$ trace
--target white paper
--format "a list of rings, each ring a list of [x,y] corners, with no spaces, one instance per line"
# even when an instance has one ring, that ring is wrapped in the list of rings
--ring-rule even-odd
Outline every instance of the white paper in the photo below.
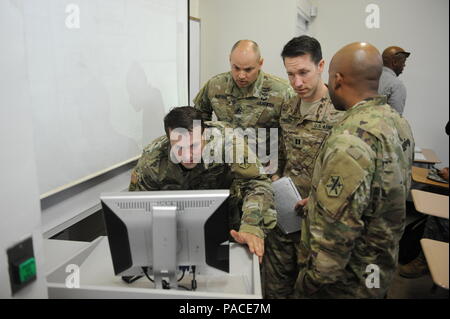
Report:
[[[414,158],[414,160],[426,160],[425,156],[421,153],[415,153]]]

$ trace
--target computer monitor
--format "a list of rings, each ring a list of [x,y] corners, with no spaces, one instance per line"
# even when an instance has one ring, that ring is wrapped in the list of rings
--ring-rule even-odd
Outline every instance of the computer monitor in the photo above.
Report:
[[[220,244],[228,239],[228,212],[226,200],[229,195],[229,190],[188,190],[184,191],[160,191],[105,193],[100,196],[115,275],[120,276],[134,276],[143,274],[146,269],[153,275],[156,287],[161,289],[163,280],[169,281],[171,287],[176,287],[176,277],[180,267],[194,267],[197,274],[207,273],[210,266],[228,273],[229,269],[228,248]]]

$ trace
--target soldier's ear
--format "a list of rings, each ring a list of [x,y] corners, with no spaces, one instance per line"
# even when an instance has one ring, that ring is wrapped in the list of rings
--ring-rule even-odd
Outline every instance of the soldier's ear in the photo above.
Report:
[[[264,61],[264,59],[262,58],[261,57],[258,63],[260,68],[261,66],[262,68]]]
[[[322,73],[324,69],[325,63],[324,59],[323,59],[319,61],[318,66],[319,72]]]
[[[335,72],[334,90],[335,90],[341,87],[343,83],[344,80],[342,74],[338,72],[336,74]]]

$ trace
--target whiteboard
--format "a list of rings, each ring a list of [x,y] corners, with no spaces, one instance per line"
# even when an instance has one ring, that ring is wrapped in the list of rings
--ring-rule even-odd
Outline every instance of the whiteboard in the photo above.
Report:
[[[188,92],[187,83],[187,2],[183,0],[86,0],[72,1],[56,0],[20,1],[13,2],[24,15],[24,40],[27,52],[26,59],[30,88],[34,140],[39,188],[41,197],[105,171],[140,155],[142,148],[164,133],[162,119],[171,107],[186,104]]]

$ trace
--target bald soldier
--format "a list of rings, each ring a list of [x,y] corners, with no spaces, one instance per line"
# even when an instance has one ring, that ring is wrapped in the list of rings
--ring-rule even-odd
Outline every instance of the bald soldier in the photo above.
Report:
[[[311,192],[308,200],[304,200],[299,204],[306,205],[306,215],[301,234],[303,262],[296,283],[296,296],[306,298],[385,298],[396,270],[400,238],[404,230],[406,198],[410,187],[410,174],[414,144],[411,132],[399,114],[386,104],[386,97],[377,95],[378,83],[382,69],[382,59],[377,49],[367,43],[353,43],[339,50],[332,59],[329,69],[329,93],[335,107],[346,111],[343,120],[333,128],[318,156],[313,174]]]
[[[281,54],[290,83],[297,95],[283,105],[280,118],[281,136],[281,149],[277,175],[272,176],[272,181],[284,176],[291,178],[302,198],[306,198],[309,194],[312,175],[315,161],[321,146],[335,123],[339,121],[344,112],[336,110],[331,101],[327,87],[322,80],[322,74],[325,62],[322,57],[321,44],[314,38],[304,35],[291,39],[284,47]],[[264,293],[266,298],[288,298],[292,295],[296,278],[298,274],[297,248],[300,238],[300,232],[285,234],[277,225],[274,230],[268,234],[265,244],[266,252],[263,265],[264,275]]]
[[[403,83],[398,77],[402,73],[405,66],[406,60],[410,55],[410,53],[397,46],[390,46],[384,50],[382,55],[383,63],[383,71],[380,79],[378,93],[387,96],[387,100],[388,104],[401,114],[403,114],[406,100],[406,88]]]
[[[158,138],[145,148],[142,155],[133,171],[129,191],[186,190],[211,189],[230,189],[229,208],[231,229],[231,236],[239,243],[248,245],[250,252],[257,254],[261,263],[264,252],[264,238],[267,232],[276,225],[276,212],[274,208],[273,190],[269,178],[261,173],[262,167],[257,158],[252,162],[248,149],[244,144],[244,160],[236,161],[225,160],[225,154],[230,152],[223,138],[224,132],[228,125],[222,122],[203,122],[201,112],[192,107],[179,107],[171,110],[164,118],[164,124],[166,135]],[[232,141],[232,151],[236,154],[237,139]],[[208,128],[210,137],[207,141],[205,135],[201,135]],[[218,159],[212,155],[217,151],[220,155]],[[194,121],[199,121],[196,127]],[[208,159],[208,154],[214,157]],[[226,241],[225,237],[221,242]]]
[[[262,128],[266,129],[279,127],[279,118],[281,110],[281,105],[294,95],[287,81],[266,73],[262,72],[263,61],[258,44],[250,40],[240,40],[233,45],[229,59],[231,71],[217,75],[210,79],[199,92],[194,100],[195,107],[202,112],[204,120],[211,120],[213,111],[216,115],[218,120],[230,123],[233,127],[248,128]],[[267,143],[269,143],[270,134],[266,131]]]

